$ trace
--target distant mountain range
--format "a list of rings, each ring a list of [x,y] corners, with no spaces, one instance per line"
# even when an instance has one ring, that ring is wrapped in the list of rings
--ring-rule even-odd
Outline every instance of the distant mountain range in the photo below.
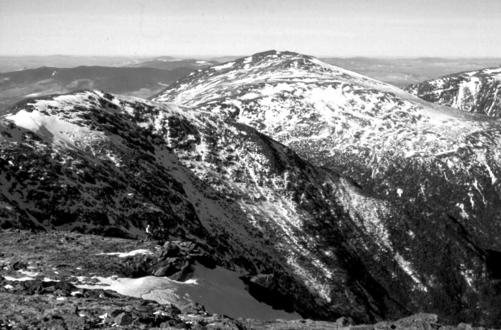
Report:
[[[157,93],[164,87],[192,71],[219,63],[224,60],[231,60],[235,57],[199,59],[179,58],[169,56],[132,58],[128,57],[38,56],[10,57],[0,56],[0,83],[0,112],[8,106],[26,97],[76,91],[80,89],[101,89],[116,93],[141,97],[148,97]],[[481,68],[501,64],[501,59],[452,59],[430,58],[403,59],[395,58],[373,58],[356,57],[352,58],[325,58],[324,61],[400,87],[430,79],[448,73]],[[58,72],[59,76],[52,76],[53,72]]]
[[[137,67],[152,68],[166,70],[172,70],[182,68],[189,68],[196,69],[201,68],[212,65],[218,64],[220,62],[213,60],[189,59],[180,59],[176,60],[160,58],[150,60],[134,64],[126,65],[132,67]]]
[[[417,83],[451,73],[465,71],[478,70],[483,68],[501,65],[501,58],[435,58],[431,57],[417,58],[376,58],[356,57],[354,58],[327,58],[321,59],[325,62],[345,68],[384,82],[403,88],[411,84]]]
[[[121,94],[144,97],[150,96],[164,88],[171,83],[184,76],[195,69],[204,66],[195,62],[184,61],[180,62],[158,62],[166,64],[161,68],[143,67],[139,65],[135,67],[114,67],[92,66],[81,66],[73,68],[44,67],[5,73],[0,73],[0,111],[6,107],[24,98],[59,93],[65,93],[85,89],[99,89]]]

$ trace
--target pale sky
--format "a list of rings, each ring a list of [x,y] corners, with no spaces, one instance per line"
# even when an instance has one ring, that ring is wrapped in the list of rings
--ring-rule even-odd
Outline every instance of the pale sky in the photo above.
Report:
[[[501,0],[237,0],[0,0],[0,55],[46,55],[53,54],[76,55],[182,55],[186,56],[215,55],[244,55],[270,49],[295,51],[318,56],[396,56],[501,57]]]

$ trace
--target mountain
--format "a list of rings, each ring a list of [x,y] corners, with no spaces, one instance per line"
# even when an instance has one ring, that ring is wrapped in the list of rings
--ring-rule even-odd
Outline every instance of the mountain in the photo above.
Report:
[[[218,61],[213,60],[191,59],[177,59],[169,57],[160,57],[141,62],[127,65],[129,67],[143,67],[159,69],[164,70],[171,70],[181,68],[189,68],[196,69],[203,68],[207,66],[212,65],[219,63]]]
[[[408,262],[399,249],[388,245],[386,226],[393,222],[390,206],[362,191],[352,182],[330,170],[315,167],[300,158],[291,150],[246,125],[212,112],[188,109],[129,98],[119,98],[106,93],[86,91],[72,94],[27,100],[18,104],[3,118],[0,133],[1,227],[55,229],[124,237],[140,238],[152,231],[154,239],[191,242],[210,255],[210,263],[242,272],[251,293],[273,306],[314,318],[333,319],[348,314],[360,323],[407,315],[420,294],[409,298],[416,285]],[[470,262],[481,262],[477,255],[467,252]],[[167,271],[149,267],[152,274]],[[206,257],[191,260],[207,262]]]
[[[350,58],[320,58],[324,62],[350,70],[393,85],[403,88],[411,84],[414,84],[437,77],[455,72],[478,70],[487,67],[498,66],[501,62],[501,58],[438,58],[432,57],[410,58],[380,58],[358,57]]]
[[[32,55],[12,56],[0,55],[0,73],[31,69],[35,69],[41,67],[73,68],[79,66],[102,66],[113,67],[124,66],[147,61],[151,59],[150,57],[117,56],[83,56],[61,55]]]
[[[94,234],[137,239],[138,250],[131,251],[131,243],[117,243],[99,251],[95,245],[104,243],[84,243],[81,236],[58,236],[70,250],[44,261],[75,255],[69,252],[88,244],[89,256],[78,255],[90,273],[76,277],[64,264],[61,271],[40,264],[46,277],[55,275],[66,290],[114,288],[120,292],[152,297],[157,301],[179,303],[173,291],[201,281],[191,292],[207,292],[212,287],[237,293],[226,304],[230,308],[240,302],[257,300],[288,315],[329,320],[348,315],[358,323],[392,319],[423,311],[436,312],[446,323],[471,322],[488,326],[501,323],[499,286],[501,253],[500,245],[498,176],[500,127],[496,120],[430,104],[399,89],[298,53],[269,51],[190,73],[150,101],[93,91],[28,99],[14,106],[0,121],[0,227],[5,228],[74,231],[87,235]],[[14,287],[11,273],[3,276],[2,289],[36,292],[55,282],[30,288],[33,278],[27,267],[15,263],[6,268],[31,278],[25,289]],[[96,257],[125,258],[123,263],[108,261],[96,265]],[[153,250],[138,240],[148,238],[162,243]],[[213,282],[223,274],[228,283]]]
[[[384,278],[384,273],[391,275],[394,269],[381,258],[388,250],[406,272],[414,287],[406,293],[412,302],[397,300],[411,310],[434,310],[451,319],[500,324],[500,314],[492,308],[499,299],[498,282],[501,276],[496,264],[500,262],[501,210],[499,178],[501,174],[499,149],[501,130],[498,122],[484,116],[467,113],[428,103],[398,88],[322,62],[310,56],[289,52],[268,51],[191,73],[152,99],[157,102],[171,102],[200,111],[207,111],[250,126],[282,143],[316,166],[328,169],[352,180],[363,191],[386,205],[386,212],[378,211],[372,218],[372,238],[379,237],[381,243],[374,248],[359,246],[355,249],[366,265],[377,263],[384,271],[367,266],[366,270],[388,293],[398,292],[393,283],[404,283],[398,276],[392,281]]]
[[[411,85],[406,88],[409,92],[427,101],[448,106],[468,112],[484,114],[493,117],[501,117],[501,96],[499,92],[501,88],[501,67],[495,68],[485,69],[449,75]]]
[[[102,89],[117,93],[144,97],[153,95],[162,89],[167,85],[184,76],[193,70],[193,66],[180,66],[167,70],[140,67],[136,68],[120,67],[86,66],[71,68],[44,67],[5,73],[0,73],[0,113],[16,102],[26,97],[62,93],[87,89]]]

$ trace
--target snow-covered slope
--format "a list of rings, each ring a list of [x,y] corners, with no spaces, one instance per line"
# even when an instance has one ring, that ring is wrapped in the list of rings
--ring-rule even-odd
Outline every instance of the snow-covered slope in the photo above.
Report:
[[[286,52],[267,52],[197,72],[174,84],[154,100],[167,101],[218,113],[251,126],[289,146],[305,158],[317,164],[335,169],[355,179],[358,183],[382,196],[403,203],[421,200],[433,207],[433,196],[444,196],[448,192],[446,205],[441,200],[436,206],[449,206],[451,215],[464,220],[471,219],[477,211],[486,209],[491,202],[485,198],[498,198],[494,194],[486,197],[484,191],[496,189],[499,175],[498,162],[500,155],[497,149],[501,130],[498,124],[488,119],[434,106],[418,99],[399,89],[320,62],[312,57]],[[410,173],[434,176],[432,180],[423,180]],[[435,180],[443,180],[444,185],[437,185]],[[495,221],[490,222],[499,233]]]
[[[427,101],[456,108],[462,111],[485,114],[494,117],[501,117],[501,67],[493,68],[455,74],[449,75],[415,84],[411,85],[406,88],[409,92]]]
[[[492,265],[501,250],[501,203],[499,186],[501,129],[498,123],[487,118],[428,103],[400,89],[321,62],[312,57],[294,53],[270,51],[198,71],[172,85],[154,99],[158,102],[173,102],[200,112],[208,111],[253,127],[286,145],[317,166],[323,166],[352,178],[365,191],[377,197],[377,206],[384,200],[389,211],[372,220],[373,236],[381,237],[387,248],[400,250],[393,257],[414,283],[415,292],[423,292],[432,301],[412,303],[431,308],[458,319],[478,316],[479,309],[487,310],[481,292],[500,276]],[[476,307],[467,311],[462,302],[466,300]],[[380,246],[371,252],[376,256],[385,249]],[[369,255],[364,248],[357,246],[357,253]],[[358,203],[356,209],[372,208],[366,204]],[[388,265],[383,266],[388,271],[392,267]]]
[[[340,315],[351,315],[358,320],[371,320],[405,314],[416,299],[424,299],[403,251],[389,242],[386,224],[393,218],[389,204],[365,194],[349,181],[330,171],[317,168],[299,158],[294,152],[251,128],[215,113],[132,99],[120,99],[111,95],[95,91],[30,100],[18,105],[1,120],[0,140],[1,198],[0,218],[3,226],[44,227],[123,236],[144,236],[147,229],[160,239],[181,239],[197,242],[213,255],[219,265],[242,272],[253,294],[277,307],[295,311],[305,316],[332,319]],[[415,291],[417,296],[410,298],[407,293]],[[398,277],[399,284],[390,284]]]
[[[152,153],[155,147],[141,128],[129,121],[112,97],[106,98],[104,94],[85,92],[72,95],[66,95],[18,104],[13,112],[3,117],[0,128],[1,196],[3,213],[20,213],[19,221],[40,227],[52,227],[96,233],[105,233],[122,236],[144,236],[145,222],[173,230],[179,227],[179,234],[203,231],[193,207],[186,197],[181,184],[160,165],[156,163]],[[11,221],[3,219],[6,227]]]

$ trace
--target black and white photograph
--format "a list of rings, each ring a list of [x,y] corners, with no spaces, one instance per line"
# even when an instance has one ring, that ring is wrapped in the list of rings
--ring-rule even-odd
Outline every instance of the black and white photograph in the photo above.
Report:
[[[471,330],[501,329],[501,0],[0,0],[0,330],[172,329],[225,330]]]

